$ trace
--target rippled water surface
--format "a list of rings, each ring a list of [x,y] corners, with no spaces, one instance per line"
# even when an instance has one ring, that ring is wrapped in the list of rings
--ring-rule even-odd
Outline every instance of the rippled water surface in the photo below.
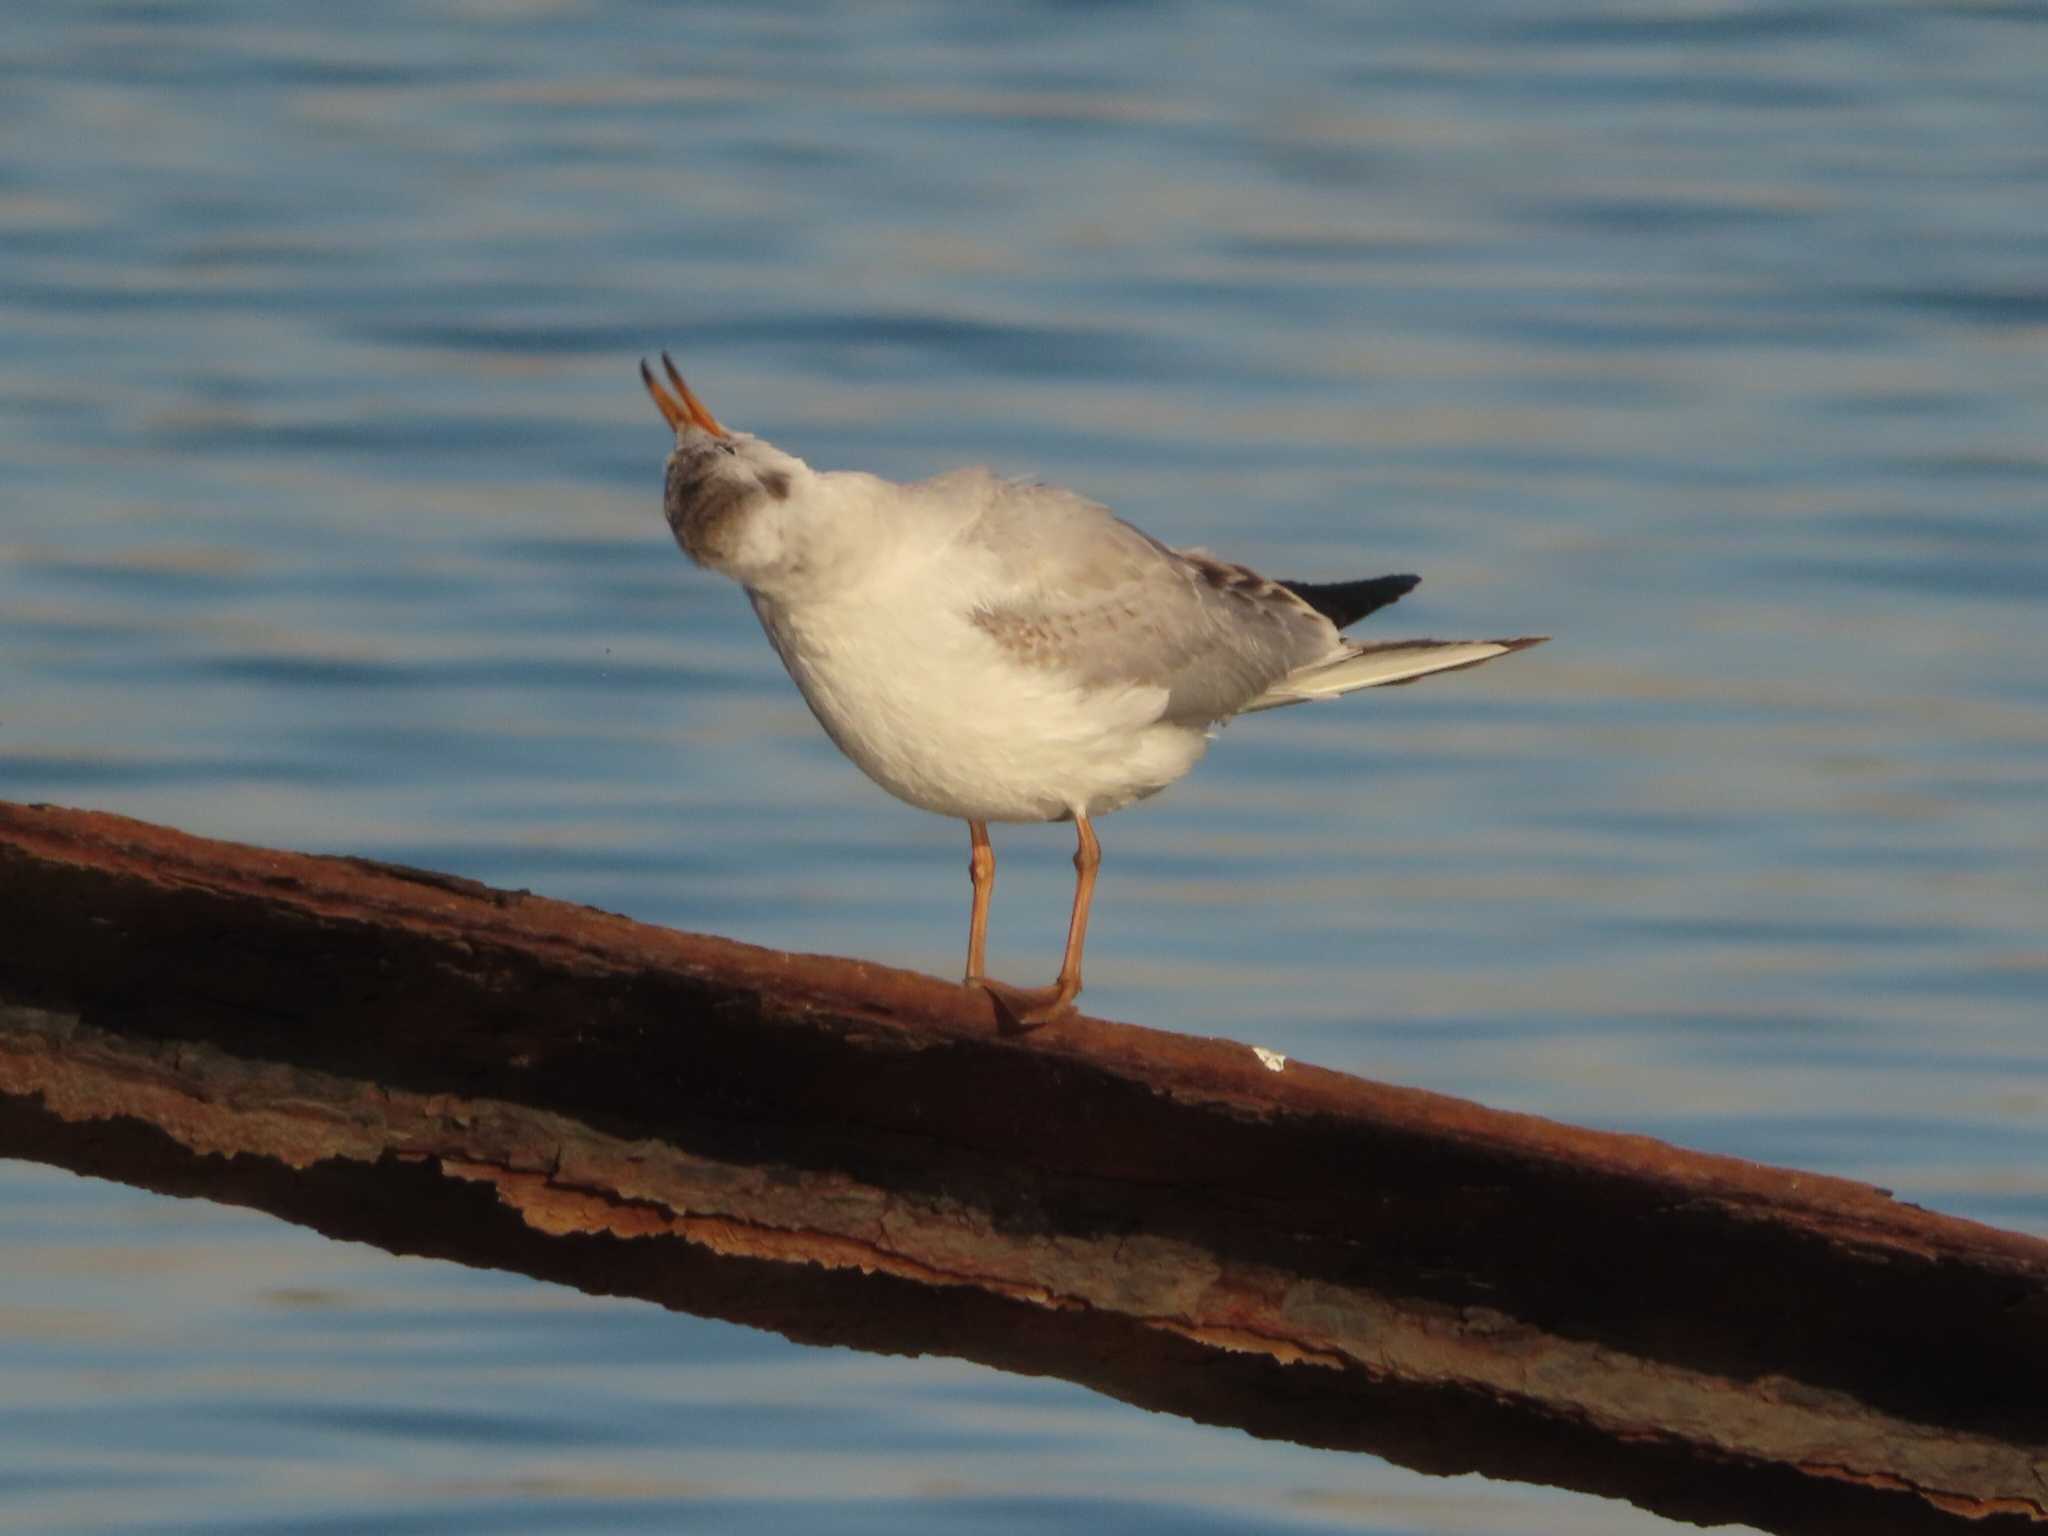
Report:
[[[912,477],[977,460],[1074,484],[1156,533],[1291,576],[1425,574],[1379,633],[1555,634],[1554,644],[1466,676],[1242,722],[1166,797],[1110,820],[1088,979],[1093,1008],[1510,1106],[1874,1180],[1933,1207],[2048,1233],[2048,600],[2048,12],[2024,3],[1115,7],[113,4],[25,0],[0,68],[0,796],[103,807],[236,839],[400,859],[760,942],[957,971],[965,921],[964,833],[868,786],[813,726],[734,589],[686,565],[657,514],[663,435],[633,375],[640,354],[672,347],[715,411],[824,465]],[[0,1528],[147,1531],[1105,1530],[1644,1531],[1667,1528],[1624,1507],[1266,1444],[951,1362],[880,1360],[322,1240],[259,1217],[9,1164],[0,1182]],[[999,829],[996,971],[1029,980],[1053,968],[1070,874],[1065,829]]]

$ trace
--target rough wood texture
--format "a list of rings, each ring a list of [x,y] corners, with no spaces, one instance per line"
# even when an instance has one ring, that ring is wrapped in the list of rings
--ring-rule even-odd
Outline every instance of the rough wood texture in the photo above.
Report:
[[[1615,1495],[1681,1518],[1804,1533],[2036,1528],[2048,1513],[2048,1243],[1902,1205],[1873,1188],[1509,1114],[1288,1062],[1275,1071],[1251,1047],[1078,1018],[1022,1035],[1000,1033],[986,1001],[932,979],[839,959],[784,955],[424,872],[216,843],[112,816],[0,803],[0,1149],[154,1189],[250,1204],[332,1233],[865,1348],[944,1353],[1079,1381],[1134,1403],[1440,1472],[1471,1470]]]

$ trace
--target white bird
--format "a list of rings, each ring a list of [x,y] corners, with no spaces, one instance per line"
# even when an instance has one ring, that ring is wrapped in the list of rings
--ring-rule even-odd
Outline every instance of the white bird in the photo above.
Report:
[[[965,983],[992,992],[1011,1020],[1033,1024],[1066,1012],[1081,989],[1083,948],[1100,852],[1091,821],[1175,783],[1201,759],[1216,728],[1234,716],[1477,665],[1545,638],[1357,644],[1339,630],[1415,587],[1415,575],[1322,584],[1274,581],[1197,549],[1174,550],[1072,491],[972,469],[902,485],[860,472],[821,472],[755,436],[726,429],[705,408],[664,353],[671,396],[642,361],[642,379],[676,438],[665,468],[665,518],[687,556],[743,586],[771,643],[827,735],[879,786],[909,804],[969,823],[972,896]],[[1052,987],[1020,990],[990,981],[983,967],[994,863],[987,823],[1067,820],[1077,826],[1076,886],[1062,967]]]

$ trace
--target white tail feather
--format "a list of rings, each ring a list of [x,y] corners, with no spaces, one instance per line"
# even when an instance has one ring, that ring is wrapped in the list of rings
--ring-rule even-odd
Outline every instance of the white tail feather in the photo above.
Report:
[[[1403,684],[1436,673],[1464,669],[1539,643],[1545,636],[1510,639],[1466,641],[1415,640],[1363,646],[1343,657],[1292,673],[1245,707],[1245,713],[1340,695],[1367,688]]]

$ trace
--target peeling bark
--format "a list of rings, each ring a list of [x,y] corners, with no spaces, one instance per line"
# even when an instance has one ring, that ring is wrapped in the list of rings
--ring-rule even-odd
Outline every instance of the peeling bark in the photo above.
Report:
[[[1000,1033],[987,999],[934,980],[849,961],[778,954],[425,872],[214,843],[110,816],[0,804],[0,1150],[160,1190],[249,1204],[328,1232],[873,1350],[950,1353],[1012,1370],[1061,1375],[1141,1405],[1441,1472],[1474,1470],[1622,1497],[1676,1517],[1800,1533],[2037,1528],[2048,1510],[2048,1243],[1902,1205],[1870,1187],[1547,1122],[1275,1059],[1245,1046],[1078,1018],[1018,1036]]]

